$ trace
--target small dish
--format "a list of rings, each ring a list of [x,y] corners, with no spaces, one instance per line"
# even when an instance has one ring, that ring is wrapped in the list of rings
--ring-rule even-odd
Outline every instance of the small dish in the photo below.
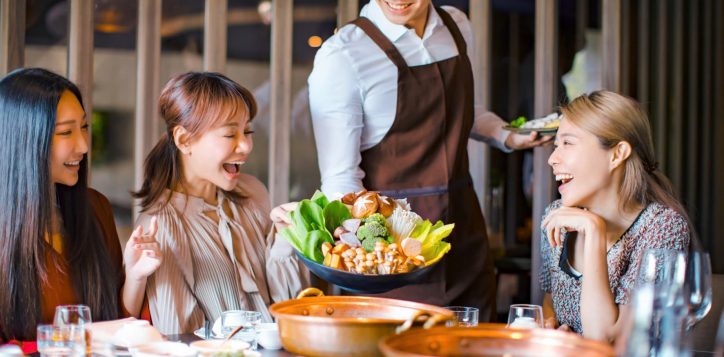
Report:
[[[555,135],[559,127],[549,128],[519,128],[513,127],[509,125],[506,125],[502,127],[505,130],[520,134],[529,134],[534,131],[541,135],[547,136],[550,135]]]
[[[227,341],[221,340],[203,340],[192,342],[189,347],[198,352],[200,356],[212,356],[219,353],[234,353],[243,351],[249,348],[250,344],[246,342],[238,340],[231,340]]]
[[[162,342],[156,342],[135,347],[128,349],[133,357],[153,357],[166,356],[189,357],[193,357],[197,356],[197,351],[191,348],[186,344],[178,342],[171,342],[166,341]]]
[[[113,345],[126,348],[129,348],[146,344],[163,341],[163,337],[155,327],[151,326],[149,322],[145,320],[135,320],[124,323],[122,327],[113,335]]]
[[[281,338],[280,337],[277,323],[261,323],[256,327],[258,334],[258,338],[257,342],[265,349],[270,350],[278,350],[282,348]]]

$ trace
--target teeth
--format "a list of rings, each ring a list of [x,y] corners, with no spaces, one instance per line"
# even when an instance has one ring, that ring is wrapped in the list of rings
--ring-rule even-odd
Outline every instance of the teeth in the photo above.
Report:
[[[393,4],[389,2],[386,2],[388,6],[396,10],[402,10],[410,6],[412,4]]]
[[[572,180],[573,179],[573,175],[569,174],[557,174],[555,177],[556,181],[568,180]]]
[[[245,161],[236,161],[234,162],[227,162],[227,164],[237,165],[241,165],[245,164]]]
[[[64,165],[72,166],[76,166],[80,164],[80,161],[73,161],[71,162],[65,162]]]

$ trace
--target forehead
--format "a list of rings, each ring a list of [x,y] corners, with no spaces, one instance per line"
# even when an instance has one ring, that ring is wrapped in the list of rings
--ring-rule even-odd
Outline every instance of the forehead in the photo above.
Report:
[[[66,90],[61,96],[58,103],[57,114],[58,119],[81,119],[85,114],[85,113],[77,97],[71,92]]]

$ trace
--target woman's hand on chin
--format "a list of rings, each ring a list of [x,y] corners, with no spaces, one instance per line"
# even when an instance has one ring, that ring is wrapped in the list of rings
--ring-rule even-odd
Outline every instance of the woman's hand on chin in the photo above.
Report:
[[[587,210],[574,207],[567,207],[563,206],[553,211],[544,219],[540,227],[546,232],[549,242],[552,247],[562,246],[564,233],[569,232],[578,232],[580,237],[595,237],[600,236],[606,232],[605,222],[602,218]]]
[[[131,279],[139,281],[143,281],[154,272],[162,263],[162,256],[159,244],[156,240],[156,235],[158,226],[156,217],[151,217],[150,226],[148,232],[143,233],[143,227],[139,225],[133,232],[126,245],[124,252],[124,263],[126,271],[126,279]]]

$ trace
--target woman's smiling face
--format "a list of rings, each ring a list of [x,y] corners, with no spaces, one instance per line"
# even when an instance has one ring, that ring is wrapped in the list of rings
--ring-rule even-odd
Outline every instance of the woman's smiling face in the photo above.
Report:
[[[192,182],[200,179],[209,182],[223,190],[230,191],[234,189],[241,174],[241,167],[246,161],[253,148],[253,139],[247,110],[237,110],[235,115],[219,125],[210,129],[197,138],[191,140],[187,147],[191,155],[185,155],[186,175],[191,176],[184,179]]]
[[[603,147],[596,136],[574,125],[563,117],[555,139],[555,149],[549,158],[548,163],[552,167],[556,180],[561,183],[559,187],[563,205],[571,207],[589,207],[614,184],[610,167],[610,150]]]
[[[88,125],[85,117],[85,113],[79,101],[73,93],[69,91],[65,91],[61,96],[57,108],[55,129],[50,149],[50,155],[51,159],[50,168],[51,182],[70,186],[74,186],[78,181],[79,177],[80,163],[89,148],[88,143]]]

